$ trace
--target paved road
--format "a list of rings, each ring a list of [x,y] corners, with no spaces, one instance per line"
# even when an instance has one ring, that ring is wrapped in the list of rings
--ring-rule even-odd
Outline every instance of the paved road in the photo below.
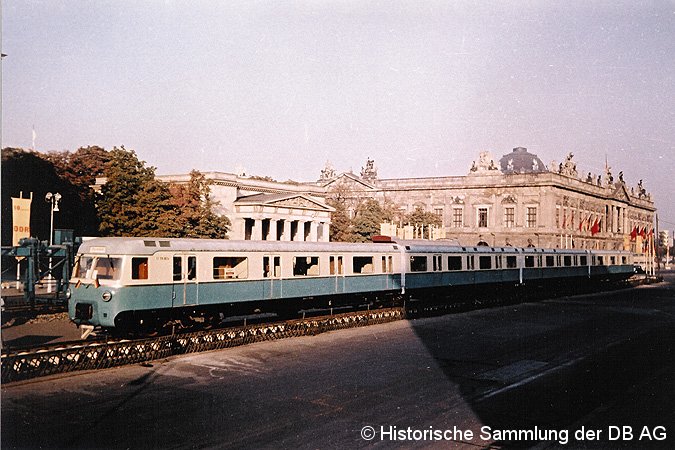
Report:
[[[95,448],[304,448],[417,447],[474,448],[489,447],[586,448],[675,448],[675,275],[669,273],[665,283],[608,293],[538,302],[328,333],[319,336],[270,342],[155,362],[150,368],[139,365],[2,387],[2,448]],[[449,437],[451,441],[417,440],[426,433],[426,438]],[[376,433],[371,441],[362,438],[371,431]],[[599,439],[588,431],[600,430]],[[624,439],[613,439],[620,430]]]

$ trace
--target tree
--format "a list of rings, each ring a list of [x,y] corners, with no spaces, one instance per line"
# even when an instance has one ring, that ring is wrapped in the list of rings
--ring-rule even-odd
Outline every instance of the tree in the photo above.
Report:
[[[110,159],[109,152],[99,146],[80,147],[76,152],[51,152],[39,155],[44,159],[52,163],[56,171],[61,178],[74,186],[78,193],[81,204],[78,210],[80,230],[76,231],[76,235],[98,235],[99,223],[96,207],[96,195],[93,187],[96,182],[96,178],[104,175],[105,168]]]
[[[219,239],[226,239],[229,228],[231,224],[227,217],[215,214],[213,209],[220,204],[211,199],[210,183],[200,171],[193,170],[190,174],[190,180],[187,185],[179,184],[174,184],[170,186],[172,197],[172,202],[176,209],[176,235],[183,237],[199,237]]]
[[[140,161],[133,150],[126,150],[123,146],[109,151],[110,159],[106,165],[104,172],[108,181],[101,187],[101,194],[98,204],[98,211],[100,222],[99,230],[103,235],[114,236],[168,236],[172,227],[172,211],[171,196],[167,185],[155,180],[154,167],[146,167],[144,161]]]
[[[442,219],[439,215],[434,213],[426,212],[422,209],[418,207],[414,212],[406,216],[404,220],[408,225],[419,226],[430,226],[428,225],[438,226],[442,225]]]
[[[373,235],[379,234],[380,230],[380,224],[386,221],[391,221],[392,217],[390,212],[385,210],[376,199],[368,199],[358,205],[352,227],[355,237],[355,242],[367,242],[371,241]]]
[[[349,216],[345,202],[334,198],[328,198],[325,202],[336,210],[331,214],[330,241],[335,242],[354,242],[355,238],[351,228],[352,228],[352,222]]]
[[[80,198],[78,188],[60,176],[53,163],[45,159],[43,155],[37,152],[27,151],[20,148],[3,148],[2,153],[2,229],[2,245],[12,245],[12,214],[11,197],[18,197],[21,191],[26,199],[32,192],[33,198],[31,206],[31,236],[48,241],[50,233],[50,223],[51,205],[44,200],[47,192],[58,193],[62,195],[58,210],[54,215],[54,229],[74,229],[77,236],[88,232],[91,224],[82,219],[85,206]]]

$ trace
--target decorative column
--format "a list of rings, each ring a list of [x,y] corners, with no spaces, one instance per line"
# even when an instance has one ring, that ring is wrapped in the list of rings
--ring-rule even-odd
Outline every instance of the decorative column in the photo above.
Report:
[[[268,240],[276,241],[277,239],[277,220],[272,218],[269,223],[269,227],[267,239]]]
[[[251,236],[251,240],[256,241],[261,241],[262,239],[262,221],[259,219],[252,219],[254,220],[254,224],[252,230]]]
[[[307,240],[313,242],[317,242],[318,240],[318,224],[315,220],[308,223],[310,223],[310,230],[309,235]]]

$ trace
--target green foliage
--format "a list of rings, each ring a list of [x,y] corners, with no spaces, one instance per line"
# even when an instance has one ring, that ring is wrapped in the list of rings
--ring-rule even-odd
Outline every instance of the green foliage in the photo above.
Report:
[[[442,219],[439,215],[434,213],[426,212],[420,208],[416,208],[414,212],[406,216],[404,220],[407,224],[415,226],[426,226],[430,225],[439,226],[442,224]]]
[[[49,240],[51,205],[44,200],[47,192],[58,193],[62,195],[58,210],[54,215],[54,229],[74,229],[77,236],[96,234],[97,222],[93,201],[88,201],[80,187],[62,176],[58,167],[43,154],[18,148],[3,148],[2,153],[2,188],[2,245],[12,245],[12,214],[11,197],[19,197],[20,191],[26,199],[33,193],[33,200],[31,206],[31,236],[44,240]]]
[[[328,198],[326,203],[336,210],[331,215],[331,222],[329,238],[331,242],[354,242],[355,238],[351,229],[352,223],[350,218],[344,201],[339,200],[332,198]]]
[[[175,230],[177,236],[186,237],[199,237],[219,239],[226,239],[229,228],[231,224],[227,217],[218,215],[213,212],[219,203],[212,200],[211,195],[210,183],[200,171],[193,170],[190,174],[190,180],[187,185],[175,184],[170,187],[172,195],[172,202],[176,209]]]
[[[356,242],[368,242],[372,240],[372,236],[380,233],[380,224],[384,222],[392,220],[391,212],[386,210],[375,199],[368,199],[358,205],[354,219],[352,223],[352,228]]]
[[[132,236],[136,235],[147,236],[163,232],[160,221],[170,207],[168,200],[170,196],[167,186],[164,193],[161,185],[157,185],[154,179],[154,167],[146,168],[144,162],[139,160],[133,150],[126,150],[123,146],[109,151],[110,159],[105,168],[104,172],[108,181],[102,186],[98,207],[101,234],[108,236]]]

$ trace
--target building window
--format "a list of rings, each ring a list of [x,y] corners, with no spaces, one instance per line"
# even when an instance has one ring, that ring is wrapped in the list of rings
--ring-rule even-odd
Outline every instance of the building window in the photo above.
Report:
[[[459,228],[463,227],[463,208],[453,208],[453,215],[452,226],[455,228]]]
[[[526,225],[528,228],[532,228],[536,227],[537,223],[537,208],[535,207],[527,207],[526,216]]]
[[[511,228],[515,226],[515,208],[513,207],[507,207],[505,208],[504,221],[504,226],[508,228]]]
[[[488,208],[482,207],[483,208],[478,208],[478,227],[481,228],[487,228],[488,226]]]

